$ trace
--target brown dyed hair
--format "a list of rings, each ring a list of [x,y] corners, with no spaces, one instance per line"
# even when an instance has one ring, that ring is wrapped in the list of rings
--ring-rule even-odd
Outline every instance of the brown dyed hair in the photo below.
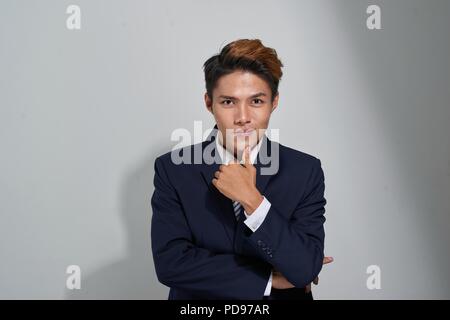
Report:
[[[283,64],[279,59],[276,52],[273,48],[265,47],[259,39],[239,39],[228,44],[224,47],[219,54],[213,56],[206,61],[203,66],[205,75],[206,88],[208,96],[212,99],[212,92],[216,85],[219,78],[223,76],[231,73],[237,70],[247,71],[259,76],[266,81],[271,89],[272,95],[272,102],[278,92],[278,88],[279,82],[282,76],[282,70]]]

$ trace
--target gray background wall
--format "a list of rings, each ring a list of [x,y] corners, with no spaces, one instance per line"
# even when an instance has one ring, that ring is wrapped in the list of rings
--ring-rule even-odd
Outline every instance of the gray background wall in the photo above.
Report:
[[[205,128],[214,126],[213,117],[204,109],[202,63],[223,45],[238,38],[261,38],[263,43],[276,49],[285,65],[280,91],[280,104],[271,121],[271,128],[280,128],[280,142],[321,158],[326,177],[326,254],[335,256],[335,262],[323,268],[319,285],[314,290],[315,299],[371,299],[450,298],[450,255],[448,249],[450,238],[450,87],[450,2],[405,0],[385,1],[89,1],[31,1],[3,0],[0,5],[0,216],[0,298],[38,298],[42,299],[113,298],[166,299],[168,290],[155,277],[150,250],[149,231],[151,217],[150,198],[153,191],[153,162],[156,156],[171,149],[170,133],[177,128],[193,129],[194,120],[202,120]],[[82,290],[66,290],[66,266],[78,264],[82,271]],[[366,9],[369,4],[380,5],[382,30],[366,29]],[[71,3],[81,7],[81,30],[68,31],[66,9]],[[366,267],[373,264],[381,267],[381,290],[367,290]]]

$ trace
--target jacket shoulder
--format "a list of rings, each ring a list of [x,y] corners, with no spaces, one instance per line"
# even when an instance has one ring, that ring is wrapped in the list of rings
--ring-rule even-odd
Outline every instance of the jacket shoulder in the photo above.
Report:
[[[297,164],[312,166],[319,164],[320,166],[321,162],[320,159],[312,155],[302,151],[297,150],[287,146],[280,144],[279,145],[280,151],[280,155],[284,158],[289,159],[289,162],[294,162]]]
[[[196,151],[201,150],[203,151],[206,141],[199,143],[190,145],[172,150],[161,155],[156,158],[155,163],[160,162],[165,166],[185,164],[194,164],[195,162]]]

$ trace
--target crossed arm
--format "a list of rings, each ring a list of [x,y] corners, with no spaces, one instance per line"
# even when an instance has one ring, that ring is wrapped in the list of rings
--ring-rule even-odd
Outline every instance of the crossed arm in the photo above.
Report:
[[[269,211],[265,213],[264,221],[250,233],[241,223],[240,231],[237,235],[237,252],[246,255],[255,255],[270,264],[278,271],[277,276],[283,275],[294,287],[306,287],[316,278],[322,267],[324,244],[324,232],[323,225],[325,221],[324,213],[326,201],[324,197],[325,184],[323,171],[319,160],[314,158],[307,184],[308,194],[302,196],[292,214],[286,215],[286,212],[281,212],[269,203]],[[246,146],[243,155],[242,164],[235,161],[228,165],[221,165],[212,182],[219,191],[227,197],[242,204],[250,220],[254,213],[259,214],[259,207],[264,205],[265,200],[256,186],[256,169],[250,160],[250,147]],[[238,241],[248,242],[250,245],[243,244]]]
[[[273,287],[307,287],[317,276],[324,262],[323,251],[324,234],[323,229],[325,200],[323,196],[323,173],[319,162],[314,166],[311,176],[313,187],[288,220],[272,205],[264,221],[256,231],[243,236],[242,241],[248,244],[247,249],[233,254],[218,254],[196,246],[177,196],[176,192],[170,184],[163,164],[158,158],[155,163],[155,191],[152,198],[153,215],[152,222],[152,247],[158,280],[170,287],[193,290],[212,297],[238,299],[261,299],[272,271],[276,270],[273,274]],[[270,251],[267,255],[267,247]]]
[[[271,271],[271,266],[267,263],[258,259],[235,254],[218,254],[196,246],[175,191],[170,184],[163,165],[158,158],[155,163],[155,176],[154,180],[155,190],[151,200],[153,211],[151,230],[152,248],[156,272],[160,282],[170,287],[191,290],[197,292],[202,296],[224,299],[261,299]]]

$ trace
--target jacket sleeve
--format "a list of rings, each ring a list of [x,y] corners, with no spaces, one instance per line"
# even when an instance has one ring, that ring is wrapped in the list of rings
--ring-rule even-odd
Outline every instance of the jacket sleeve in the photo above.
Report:
[[[170,287],[193,291],[202,296],[222,299],[262,299],[271,271],[271,265],[259,259],[233,254],[212,252],[207,249],[196,246],[176,190],[170,182],[162,160],[158,158],[155,162],[155,171],[154,182],[155,188],[151,201],[153,212],[151,226],[151,237],[153,258],[158,279],[163,284]]]
[[[318,275],[322,268],[324,253],[324,240],[325,236],[323,225],[325,221],[324,217],[326,200],[324,196],[325,187],[324,176],[320,160],[316,159],[312,167],[305,194],[300,200],[292,215],[281,212],[272,204],[263,222],[255,232],[246,229],[241,236],[243,241],[250,245],[245,246],[251,252],[238,252],[242,254],[253,254],[269,263],[282,274],[296,287],[301,288],[311,283]],[[291,219],[286,219],[287,215]]]

